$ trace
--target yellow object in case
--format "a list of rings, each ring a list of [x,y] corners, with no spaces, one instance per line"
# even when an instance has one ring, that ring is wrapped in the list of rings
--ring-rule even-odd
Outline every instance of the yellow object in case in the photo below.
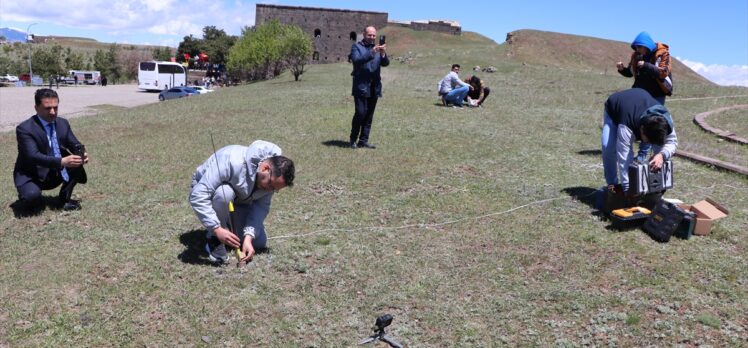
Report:
[[[639,206],[635,207],[627,208],[613,210],[612,213],[613,214],[619,217],[624,218],[630,218],[634,216],[635,215],[650,215],[651,211],[649,209],[642,207],[637,207]]]

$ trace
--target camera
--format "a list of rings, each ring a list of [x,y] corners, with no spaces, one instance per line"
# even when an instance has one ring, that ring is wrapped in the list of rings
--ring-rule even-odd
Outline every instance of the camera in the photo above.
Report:
[[[379,39],[379,45],[384,45],[386,42],[386,37],[385,35],[381,35]]]
[[[385,314],[380,316],[376,319],[375,325],[376,326],[372,329],[376,331],[381,331],[392,323],[393,317],[389,314]]]
[[[71,153],[74,155],[81,156],[79,157],[84,157],[85,152],[86,154],[85,146],[82,144],[74,144]]]

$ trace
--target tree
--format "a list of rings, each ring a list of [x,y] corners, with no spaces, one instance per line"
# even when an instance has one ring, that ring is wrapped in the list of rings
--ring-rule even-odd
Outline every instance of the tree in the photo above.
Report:
[[[208,55],[211,63],[218,64],[225,64],[228,56],[229,51],[236,41],[236,37],[227,35],[224,30],[211,26],[207,26],[203,28],[202,51]]]
[[[159,61],[168,61],[171,59],[172,55],[172,51],[170,48],[166,47],[156,47],[152,52],[153,59]]]
[[[25,72],[28,73],[28,66],[24,64],[22,60],[16,59],[12,59],[6,56],[0,56],[0,71],[6,72],[15,75],[19,75]]]
[[[65,51],[65,60],[64,58],[65,66],[66,70],[83,70],[85,66],[85,58],[83,53],[79,52],[72,51],[72,50],[69,46]]]
[[[112,62],[108,58],[106,52],[100,49],[95,50],[93,65],[94,70],[100,71],[103,74],[108,75],[109,71],[110,71]]]
[[[294,75],[295,81],[298,81],[300,76],[304,73],[304,67],[308,62],[313,50],[311,39],[305,34],[301,28],[294,26],[287,26],[284,33],[284,38],[282,41],[282,56],[284,57],[285,65],[289,67]]]
[[[47,78],[64,74],[64,70],[62,56],[63,50],[61,46],[56,44],[50,47],[41,46],[34,48],[31,61],[34,74],[42,77],[43,78]]]
[[[204,53],[208,56],[211,63],[218,64],[225,64],[228,58],[229,52],[238,39],[235,36],[227,35],[225,31],[214,26],[207,26],[203,28],[203,39],[198,39],[191,35],[184,37],[177,49],[177,61],[184,61],[184,53],[188,54],[192,57],[196,57],[199,53]]]
[[[106,54],[106,59],[110,62],[110,66],[106,76],[114,82],[112,83],[117,83],[121,76],[124,69],[119,63],[118,57],[119,47],[116,43],[113,43],[108,50]]]
[[[299,28],[279,23],[276,19],[253,28],[247,27],[242,29],[242,36],[230,50],[227,65],[229,71],[232,75],[241,76],[250,80],[271,78],[278,75],[287,68],[293,66],[295,70],[294,74],[296,79],[303,73],[303,68],[311,53],[311,41]]]
[[[188,54],[192,57],[196,56],[204,49],[202,45],[202,40],[196,38],[191,35],[185,36],[178,46],[176,60],[180,62],[184,61],[184,54]]]
[[[138,50],[122,50],[117,52],[117,62],[120,67],[121,77],[127,80],[133,80],[137,79],[140,62],[151,60],[152,56],[150,51]]]

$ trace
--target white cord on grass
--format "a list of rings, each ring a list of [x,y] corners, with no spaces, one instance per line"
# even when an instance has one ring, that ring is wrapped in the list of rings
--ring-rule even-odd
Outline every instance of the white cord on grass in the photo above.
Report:
[[[423,228],[428,228],[442,226],[456,223],[468,220],[476,220],[488,217],[506,214],[529,206],[561,199],[568,196],[561,196],[558,197],[535,201],[503,211],[472,217],[467,217],[439,223],[418,223],[392,227],[382,226],[372,226],[347,229],[341,228],[325,229],[297,235],[284,235],[266,238],[269,240],[301,238],[333,232],[353,232],[367,230],[394,230],[405,229],[414,227]],[[577,198],[583,198],[595,193],[596,192],[591,193]]]
[[[748,95],[734,95],[730,96],[720,96],[700,97],[680,98],[668,98],[667,101],[681,101],[694,100],[713,99],[734,98],[748,97]]]

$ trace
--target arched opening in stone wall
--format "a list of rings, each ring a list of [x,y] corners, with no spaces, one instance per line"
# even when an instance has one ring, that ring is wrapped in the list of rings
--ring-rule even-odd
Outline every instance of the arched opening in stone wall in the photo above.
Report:
[[[319,29],[315,29],[314,32],[314,37],[321,37],[321,30]]]
[[[357,37],[357,35],[355,31],[351,31],[349,35],[351,41],[356,41]]]

